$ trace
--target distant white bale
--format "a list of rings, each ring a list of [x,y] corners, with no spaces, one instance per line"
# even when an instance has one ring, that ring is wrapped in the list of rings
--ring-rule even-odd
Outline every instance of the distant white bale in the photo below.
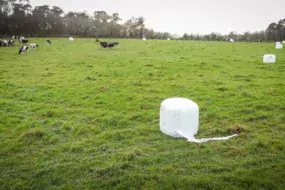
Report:
[[[281,44],[281,42],[276,42],[276,44]]]
[[[282,46],[281,42],[277,43],[276,44],[276,49],[282,49],[283,48],[283,44]]]
[[[267,54],[263,56],[263,63],[275,63],[276,61],[276,56],[272,54]]]
[[[169,38],[167,38],[167,40],[172,40]]]
[[[75,40],[74,39],[73,37],[69,37],[69,41],[71,42]]]
[[[281,44],[285,44],[285,40],[281,42],[283,43]]]
[[[38,44],[30,44],[30,48],[33,49],[37,48],[38,46]]]
[[[146,37],[142,38],[143,41],[144,39],[144,41],[148,39],[144,38]]]
[[[15,36],[12,36],[12,39],[15,39]]]

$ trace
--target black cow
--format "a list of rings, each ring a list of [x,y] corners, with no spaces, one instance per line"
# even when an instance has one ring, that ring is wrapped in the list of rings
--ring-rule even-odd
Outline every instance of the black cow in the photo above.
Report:
[[[47,42],[50,46],[51,45],[51,41],[49,40],[47,40]]]
[[[115,46],[115,43],[112,43],[108,44],[108,47],[111,48]]]
[[[107,48],[108,47],[108,43],[106,42],[100,42],[100,44],[103,48]]]
[[[20,42],[24,44],[27,44],[28,42],[28,40],[26,39],[20,39]]]
[[[109,43],[106,42],[100,42],[100,45],[104,48],[112,48],[120,44],[118,43],[120,42],[115,42],[107,44]]]

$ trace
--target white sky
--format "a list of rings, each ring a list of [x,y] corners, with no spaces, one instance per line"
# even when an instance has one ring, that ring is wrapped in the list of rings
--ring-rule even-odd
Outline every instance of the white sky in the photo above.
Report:
[[[142,16],[147,19],[147,26],[152,28],[156,31],[169,32],[173,34],[194,33],[204,33],[217,32],[225,34],[234,31],[241,33],[247,31],[265,30],[270,23],[279,21],[281,18],[285,18],[285,0],[143,0],[139,1],[135,0],[30,0],[32,6],[42,5],[46,4],[51,6],[56,5],[62,8],[65,12],[72,11],[85,11],[92,13],[96,10],[103,10],[110,14],[117,12],[122,19],[127,20],[133,16],[137,17]]]

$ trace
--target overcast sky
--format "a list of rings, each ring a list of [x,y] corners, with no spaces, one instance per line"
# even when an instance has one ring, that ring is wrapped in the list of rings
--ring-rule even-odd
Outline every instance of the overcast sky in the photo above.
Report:
[[[276,22],[280,19],[285,17],[285,0],[140,0],[142,1],[134,0],[30,0],[32,6],[42,5],[46,4],[51,6],[56,5],[62,8],[65,12],[72,11],[85,11],[92,13],[96,10],[104,10],[111,14],[116,12],[125,20],[130,18],[133,16],[137,17],[142,16],[147,19],[147,25],[156,31],[169,32],[174,34],[193,33],[208,33],[212,32],[227,33],[231,31],[241,32],[250,31],[254,31],[266,29],[271,22]]]

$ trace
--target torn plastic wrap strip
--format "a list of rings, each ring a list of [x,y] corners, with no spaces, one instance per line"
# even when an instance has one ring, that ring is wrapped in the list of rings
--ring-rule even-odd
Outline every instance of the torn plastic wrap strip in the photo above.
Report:
[[[227,140],[233,137],[237,136],[239,135],[235,134],[230,136],[224,137],[219,137],[207,138],[197,139],[193,136],[191,137],[187,137],[183,136],[190,142],[199,143],[204,143],[210,141],[216,141]],[[177,133],[181,135],[182,137],[183,135],[178,131]]]

